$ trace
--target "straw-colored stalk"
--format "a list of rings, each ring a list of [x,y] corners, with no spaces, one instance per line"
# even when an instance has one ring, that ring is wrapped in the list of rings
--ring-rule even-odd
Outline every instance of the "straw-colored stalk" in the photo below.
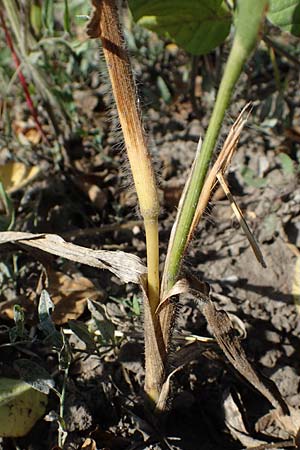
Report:
[[[164,355],[159,322],[155,312],[159,302],[160,283],[159,278],[159,255],[158,224],[159,204],[155,176],[148,149],[137,100],[136,89],[127,50],[124,43],[124,39],[119,19],[115,0],[102,0],[93,3],[96,7],[96,13],[91,23],[94,27],[98,21],[98,36],[100,36],[114,96],[130,165],[139,202],[140,211],[144,221],[146,238],[148,275],[145,299],[145,349],[146,371],[145,390],[152,401],[156,402],[164,375],[163,362]],[[95,29],[91,32],[95,37]]]

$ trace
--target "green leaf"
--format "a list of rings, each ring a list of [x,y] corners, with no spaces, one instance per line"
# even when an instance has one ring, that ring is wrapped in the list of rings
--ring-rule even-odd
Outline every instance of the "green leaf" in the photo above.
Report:
[[[4,205],[5,214],[1,214],[0,217],[0,231],[7,231],[11,230],[14,224],[15,220],[15,213],[12,201],[8,195],[5,190],[2,182],[0,180],[0,204]]]
[[[252,169],[247,167],[243,167],[241,171],[241,174],[246,184],[252,187],[259,188],[265,187],[267,183],[267,180],[257,176],[255,172]]]
[[[87,325],[84,323],[79,321],[71,320],[68,323],[68,324],[70,328],[79,339],[85,344],[88,351],[92,353],[96,351],[96,347],[95,343],[93,339],[93,335],[90,332]]]
[[[134,315],[138,317],[139,316],[141,315],[141,306],[140,301],[138,297],[134,295],[132,301],[132,310]]]
[[[100,333],[101,337],[103,341],[103,344],[108,345],[114,342],[115,328],[114,324],[107,318],[105,307],[96,302],[91,302],[93,301],[88,300],[87,304],[88,308],[91,313],[93,319],[97,329]]]
[[[52,378],[48,372],[43,367],[31,360],[25,359],[17,359],[14,364],[17,369],[19,373],[21,378],[34,389],[45,394],[49,394],[50,390],[54,388],[54,382]]]
[[[52,0],[45,0],[42,4],[42,17],[44,28],[49,31],[51,35],[53,35],[54,27],[54,1]]]
[[[54,305],[47,291],[46,290],[42,290],[40,298],[38,307],[39,325],[44,334],[47,336],[47,340],[55,347],[58,349],[62,349],[63,341],[61,334],[57,331],[53,322],[51,318],[51,314],[54,309]]]
[[[164,79],[160,76],[158,76],[157,79],[157,85],[159,89],[161,95],[165,103],[170,103],[172,99],[172,96],[167,84]]]
[[[35,35],[38,36],[40,35],[42,27],[42,13],[41,6],[37,4],[32,4],[30,8],[30,22],[34,31]]]
[[[26,335],[25,326],[25,321],[24,312],[21,306],[16,304],[13,309],[14,313],[14,318],[15,326],[9,329],[10,342],[15,342],[19,339],[24,339],[25,335]]]
[[[42,290],[38,307],[38,314],[39,316],[40,326],[43,331],[46,335],[52,334],[56,332],[55,326],[51,318],[51,313],[52,313],[54,309],[54,305],[47,291],[46,290]]]
[[[296,36],[300,36],[300,4],[299,0],[270,0],[269,12],[267,16],[270,21],[275,25],[279,27],[283,30],[291,33]]]
[[[223,42],[229,33],[232,20],[231,14],[224,1],[220,0],[146,0],[129,0],[129,4],[135,21],[147,28],[160,34],[168,36],[186,50],[195,55],[205,54],[211,51]]]
[[[64,28],[66,32],[71,33],[70,18],[69,9],[68,0],[64,0]]]
[[[38,420],[42,417],[45,412],[47,401],[47,396],[44,394],[34,389],[28,384],[20,380],[5,378],[0,378],[0,437],[21,437],[26,435]]]
[[[295,175],[295,166],[294,162],[288,155],[284,153],[281,153],[277,156],[279,157],[283,172],[284,172],[284,174],[288,176]]]

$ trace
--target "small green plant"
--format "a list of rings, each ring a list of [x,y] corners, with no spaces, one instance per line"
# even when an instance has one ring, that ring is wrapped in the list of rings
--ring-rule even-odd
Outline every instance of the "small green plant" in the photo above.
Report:
[[[137,318],[140,317],[141,313],[141,301],[137,295],[133,295],[131,299],[126,297],[122,298],[117,298],[113,296],[108,297],[118,303],[123,305],[126,309],[128,309],[130,315]]]

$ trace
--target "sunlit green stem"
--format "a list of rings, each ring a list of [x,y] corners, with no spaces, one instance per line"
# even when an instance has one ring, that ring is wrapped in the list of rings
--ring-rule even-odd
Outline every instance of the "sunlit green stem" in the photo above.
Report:
[[[184,252],[187,246],[189,233],[190,229],[211,158],[218,137],[225,113],[231,98],[234,87],[243,69],[245,63],[256,44],[260,26],[267,2],[266,0],[240,0],[238,7],[236,32],[231,51],[227,61],[215,104],[213,111],[200,153],[197,156],[193,173],[188,187],[184,204],[181,209],[177,221],[177,227],[167,255],[163,276],[162,289],[162,295],[167,294],[174,284],[178,276]],[[161,326],[164,333],[164,340],[168,347],[170,326],[172,319],[173,310],[172,305],[168,306],[161,311]]]

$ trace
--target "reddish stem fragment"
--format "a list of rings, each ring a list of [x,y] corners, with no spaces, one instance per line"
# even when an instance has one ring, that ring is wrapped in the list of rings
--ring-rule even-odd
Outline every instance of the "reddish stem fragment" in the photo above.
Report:
[[[2,11],[0,9],[0,22],[4,32],[7,44],[11,51],[15,66],[17,70],[18,77],[22,86],[25,96],[28,107],[31,113],[37,128],[45,142],[49,144],[49,142],[43,130],[39,121],[37,111],[33,103],[28,87],[26,80],[20,67],[21,63],[19,58],[14,48],[13,42],[10,34],[5,22]]]

